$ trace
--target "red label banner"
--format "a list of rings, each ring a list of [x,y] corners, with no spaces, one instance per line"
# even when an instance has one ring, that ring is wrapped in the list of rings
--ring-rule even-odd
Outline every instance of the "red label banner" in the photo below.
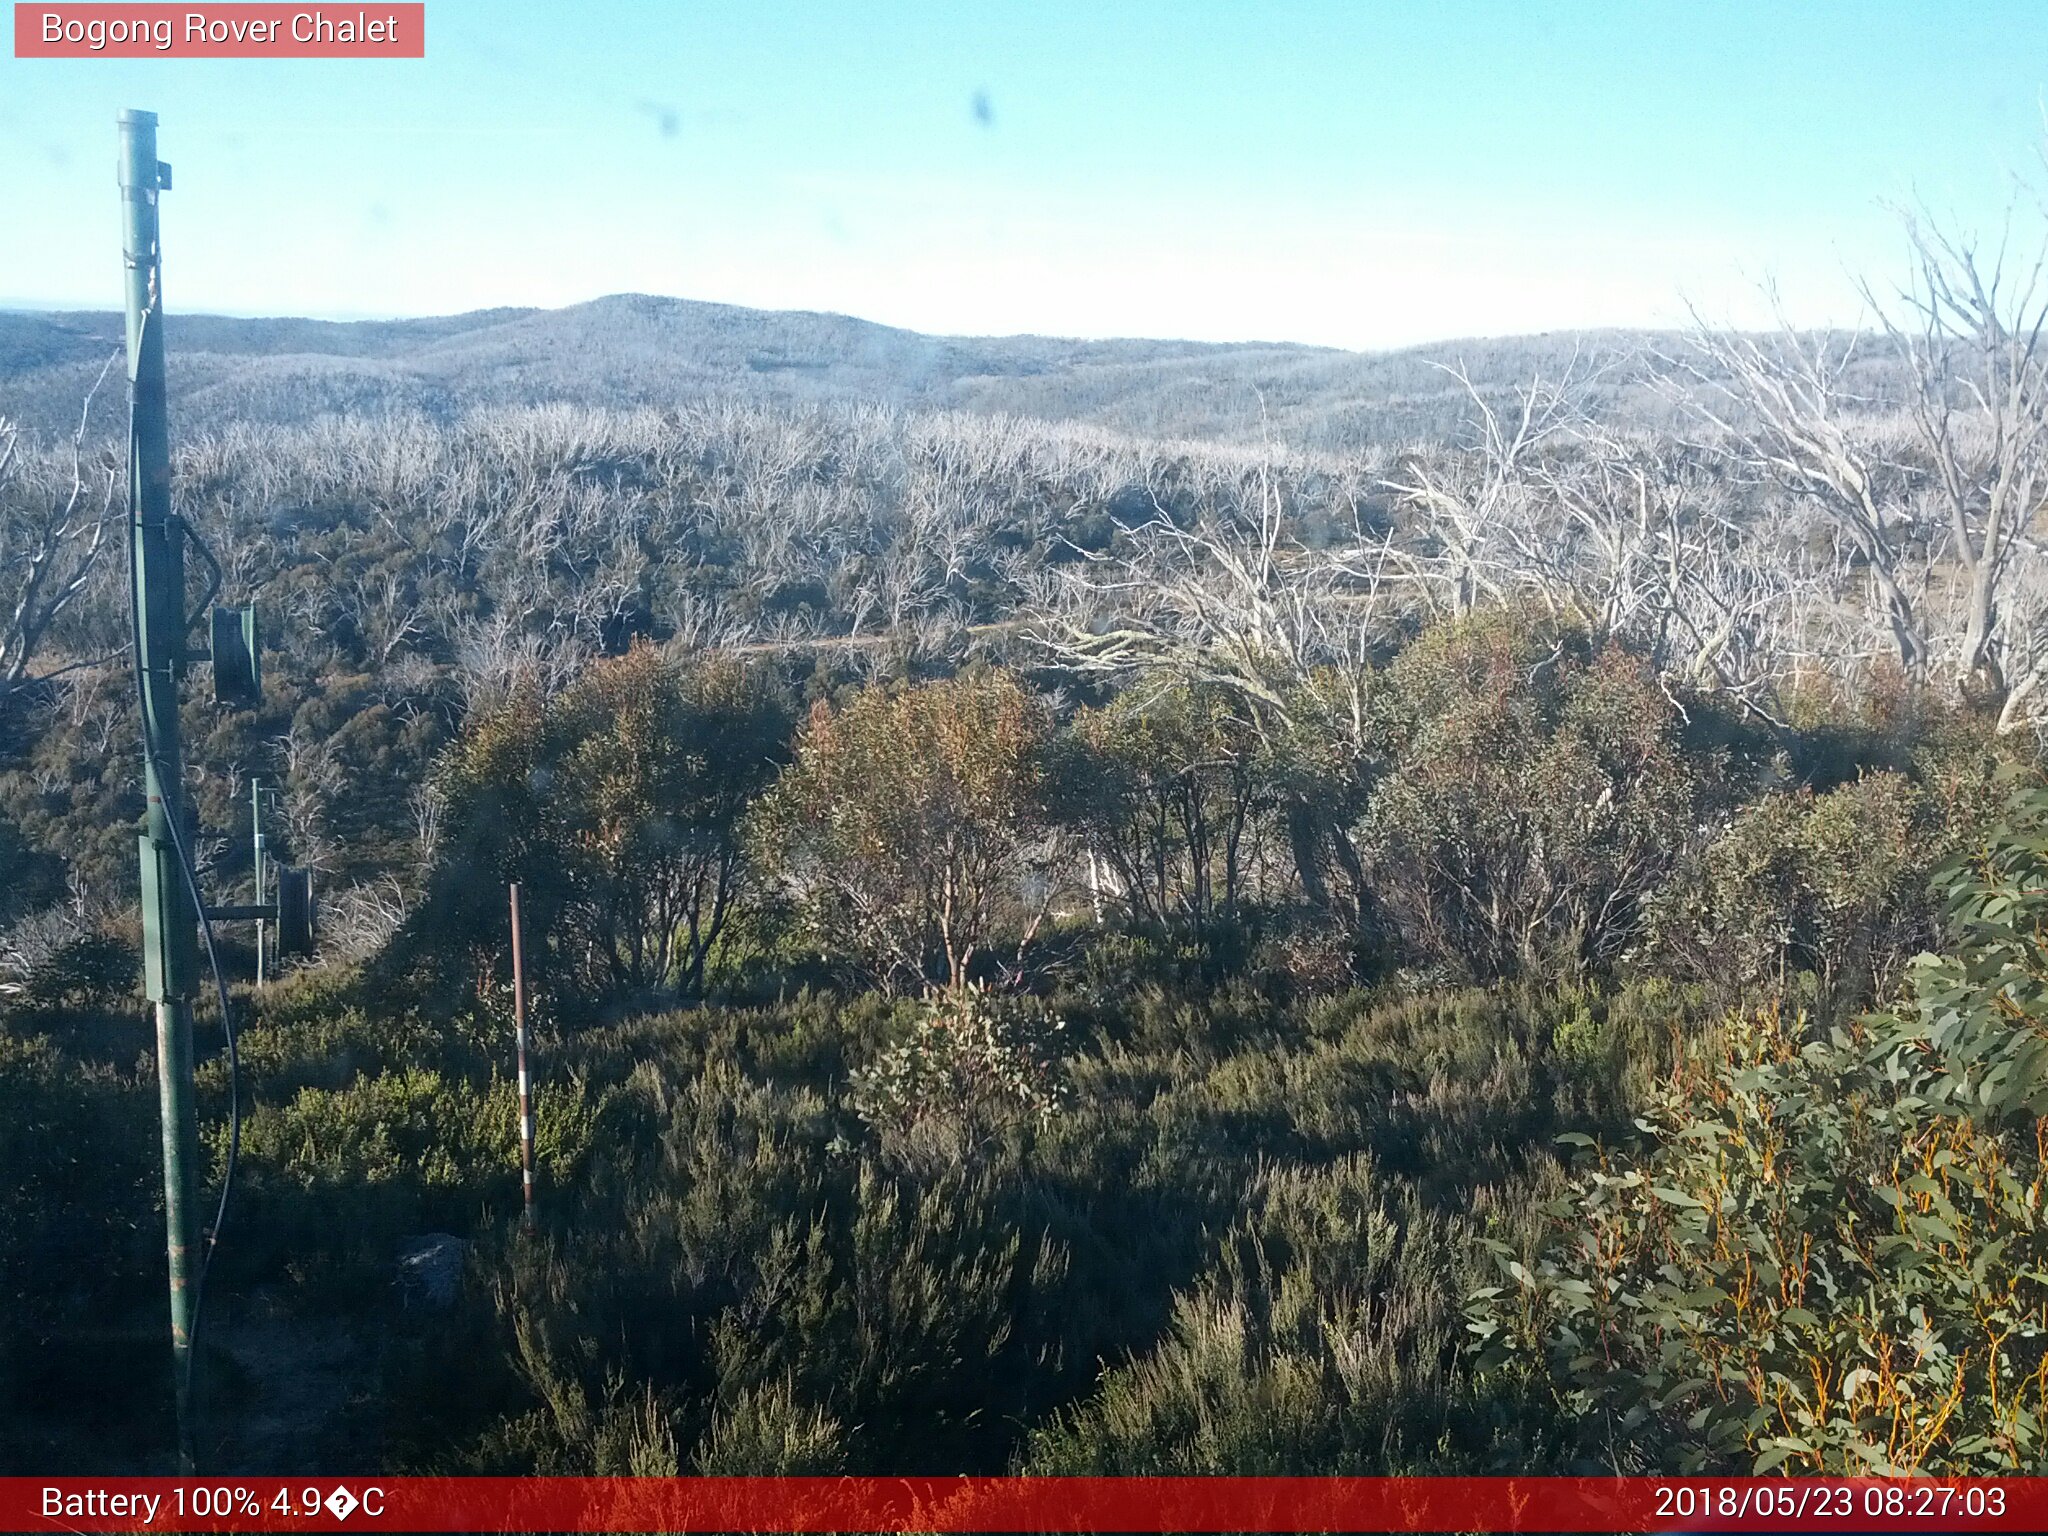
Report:
[[[1919,1532],[2048,1530],[2048,1479],[1494,1478],[295,1478],[0,1478],[0,1529],[17,1532],[464,1532],[1436,1532]]]
[[[425,3],[314,4],[239,3],[182,5],[109,3],[21,3],[14,5],[14,50],[16,58],[424,58]]]

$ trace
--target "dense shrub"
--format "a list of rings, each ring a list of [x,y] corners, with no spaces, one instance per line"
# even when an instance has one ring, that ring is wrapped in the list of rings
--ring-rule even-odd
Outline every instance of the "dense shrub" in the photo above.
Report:
[[[1735,1020],[1694,1048],[1687,1071],[1654,1096],[1643,1150],[1593,1148],[1572,1193],[1552,1208],[1557,1240],[1534,1259],[1499,1248],[1514,1285],[1481,1290],[1476,1323],[1493,1369],[1515,1362],[1557,1393],[1599,1462],[1840,1473],[2007,1472],[2038,1467],[2048,1432],[2048,1254],[2039,1199],[2048,1164],[2048,866],[2048,793],[2020,794],[2006,822],[1944,864],[1937,881],[1950,921],[1949,953],[1916,961],[1902,1006],[1824,1033],[1773,1010]]]
[[[755,824],[755,840],[821,944],[859,961],[877,981],[912,985],[936,974],[957,987],[1010,923],[1012,935],[1031,926],[1047,900],[1041,867],[1048,833],[1043,788],[1049,723],[1044,705],[1006,673],[969,674],[900,691],[870,687],[839,711],[820,701],[802,732],[795,761],[762,805]]]
[[[1377,902],[1412,952],[1433,963],[1480,976],[1572,972],[1619,957],[1639,931],[1642,906],[1694,832],[1713,766],[1685,749],[1684,718],[1644,662],[1613,646],[1592,653],[1583,638],[1515,610],[1488,610],[1423,635],[1397,658],[1385,677],[1382,727],[1388,761],[1362,828]]]
[[[399,1239],[428,1230],[469,1230],[492,1208],[507,1212],[518,1204],[520,1157],[517,1091],[512,1080],[494,1075],[480,1083],[417,1065],[358,1076],[341,1088],[301,1087],[287,1098],[256,1103],[244,1113],[241,1136],[242,1226],[230,1256],[247,1273],[287,1263],[302,1276],[324,1268],[359,1281],[389,1262]],[[552,1199],[577,1186],[594,1140],[610,1119],[610,1100],[578,1079],[553,1077],[534,1088],[535,1162],[541,1187]],[[226,1156],[227,1125],[216,1118],[205,1138],[216,1169]]]
[[[0,1466],[24,1473],[35,1467],[89,1467],[104,1451],[109,1431],[125,1443],[153,1439],[149,1425],[170,1406],[167,1353],[141,1355],[146,1341],[161,1343],[160,1309],[148,1314],[159,1330],[144,1334],[130,1323],[141,1307],[161,1308],[163,1263],[155,1083],[147,1058],[123,1070],[78,1059],[44,1036],[23,1036],[0,1019],[0,1155],[9,1174],[0,1183],[0,1368]],[[82,1439],[72,1425],[92,1427]]]
[[[0,933],[0,998],[23,1012],[42,1013],[61,1008],[94,1010],[110,1008],[134,994],[140,962],[134,950],[118,937],[98,929],[64,908],[52,908],[27,916]]]
[[[242,994],[243,1180],[214,1276],[225,1374],[253,1402],[306,1384],[276,1339],[323,1341],[342,1412],[290,1431],[330,1459],[444,1472],[1467,1471],[1657,1464],[1851,1466],[1855,1445],[1911,1448],[1935,1383],[1895,1309],[1920,1306],[1978,1397],[1996,1370],[1964,1335],[1966,1305],[2011,1303],[2010,1369],[2034,1346],[2025,1205],[2042,1153],[2017,1133],[2037,1037],[2005,1026],[2048,1011],[2029,821],[1988,843],[1966,832],[1990,782],[1980,735],[1843,725],[1811,779],[1729,813],[1756,743],[1632,658],[1522,613],[1479,614],[1357,663],[1320,701],[1281,697],[1250,723],[1212,681],[1062,699],[976,665],[938,683],[807,681],[818,706],[791,754],[780,682],[647,647],[480,698],[443,761],[436,866],[397,943],[361,975],[328,964]],[[48,997],[4,1004],[0,1149],[32,1170],[19,1199],[0,1198],[0,1240],[113,1268],[71,1287],[0,1250],[24,1320],[9,1361],[85,1337],[92,1307],[125,1307],[103,1343],[161,1338],[152,1073],[104,1007],[126,962],[43,945]],[[1839,1011],[1896,972],[1929,907],[1916,882],[1953,848],[1954,958],[1917,967],[1905,1006],[1850,1038],[1702,1031],[1727,989],[1820,988]],[[526,886],[541,1145],[539,1221],[520,1226],[502,882]],[[1865,1310],[1708,1294],[1738,1225],[1751,1257],[1804,1239]],[[328,691],[308,727],[371,779],[424,747],[423,703],[392,678],[384,712],[352,728]],[[2030,1434],[2001,1375],[2001,1420],[1956,1411],[1915,1466],[1989,1465]],[[397,1285],[399,1247],[430,1230],[463,1238],[469,1260],[445,1312]],[[1858,1356],[1851,1424],[1788,1430],[1774,1377],[1820,1359],[1836,1406]],[[1618,1374],[1588,1379],[1574,1285],[1604,1286],[1610,1258],[1623,1290],[1601,1304]],[[227,1071],[205,1026],[199,1082],[210,1195],[224,1153]],[[1475,1316],[1499,1358],[1462,1355],[1460,1296],[1494,1276],[1490,1238],[1522,1269]],[[1562,1132],[1618,1150],[1568,1185],[1552,1148]],[[1900,1242],[1892,1269],[1842,1248],[1849,1220]],[[264,1415],[226,1416],[246,1464],[267,1464]],[[1687,1227],[1713,1177],[1737,1189],[1722,1227]],[[393,813],[381,800],[360,828],[334,809],[328,831],[363,846]],[[1994,1226],[2007,1248],[1973,1247],[1990,1301],[1955,1259]],[[1763,1160],[1702,1162],[1710,1131]],[[112,1151],[97,1163],[51,1159],[98,1136]],[[1632,1147],[1635,1121],[1696,1133]],[[21,1401],[48,1377],[9,1367]]]
[[[54,901],[62,891],[63,860],[50,851],[34,847],[7,815],[4,795],[0,795],[0,869],[8,870],[9,878],[0,889],[0,933],[30,915],[38,904]]]
[[[519,882],[535,976],[602,993],[701,990],[707,962],[743,889],[741,818],[786,756],[789,722],[777,690],[733,660],[674,660],[643,644],[622,657],[596,663],[556,695],[528,680],[495,705],[475,712],[439,766],[436,789],[443,807],[439,854],[425,903],[409,922],[401,950],[411,956],[453,949],[484,970],[506,949],[504,886]]]
[[[740,830],[745,812],[786,760],[792,723],[776,690],[734,660],[713,658],[678,666],[643,643],[620,659],[595,666],[565,692],[560,705],[568,742],[554,790],[568,801],[588,881],[583,917],[617,986],[701,991],[706,961],[745,885]]]
[[[1176,1301],[1171,1331],[1153,1352],[1111,1373],[1093,1397],[1032,1435],[1022,1465],[1035,1475],[1367,1475],[1507,1466],[1530,1450],[1501,1419],[1468,1401],[1457,1376],[1458,1286],[1473,1247],[1465,1220],[1440,1216],[1402,1196],[1400,1184],[1381,1178],[1370,1159],[1352,1156],[1319,1169],[1261,1169],[1245,1193],[1244,1214],[1224,1239],[1216,1266]]]
[[[1911,1080],[1872,1064],[1869,1040],[1844,1033],[1814,1039],[1800,1021],[1771,1012],[1733,1022],[1696,1053],[1689,1073],[1651,1108],[1647,1150],[1592,1149],[1571,1191],[1549,1208],[1556,1240],[1532,1262],[1498,1244],[1507,1279],[1475,1293],[1485,1371],[1528,1370],[1580,1427],[1582,1456],[1602,1467],[1844,1474],[2011,1471],[2038,1465],[2048,1401],[2048,1297],[2036,1198],[2045,1150],[2031,1130],[2012,1138],[1933,1109]]]
[[[833,1422],[856,1425],[873,1464],[918,1465],[979,1438],[993,1370],[1015,1371],[997,1398],[1027,1390],[1065,1259],[1057,1247],[1016,1219],[997,1187],[980,1175],[911,1185],[866,1162],[828,1159],[822,1140],[798,1128],[821,1107],[812,1099],[739,1082],[723,1070],[676,1094],[661,1161],[621,1190],[630,1219],[597,1227],[584,1240],[531,1253],[514,1264],[499,1301],[523,1373],[546,1414],[545,1452],[535,1465],[592,1471],[584,1415],[609,1396],[615,1371],[673,1403],[676,1443],[714,1464],[764,1456],[780,1435],[783,1456],[807,1462],[839,1455]]]
[[[160,1191],[153,1118],[155,1086],[149,1073],[95,1066],[69,1057],[47,1038],[18,1035],[0,1024],[0,1153],[12,1174],[0,1183],[0,1286],[4,1286],[10,1317],[26,1328],[42,1318],[39,1303],[78,1280],[107,1273],[92,1255],[108,1240],[133,1227]],[[137,1249],[122,1241],[116,1250],[131,1260]],[[144,1251],[154,1245],[146,1234],[139,1240]],[[61,1275],[63,1287],[45,1283]]]
[[[1254,868],[1264,850],[1261,821],[1275,809],[1275,785],[1258,736],[1221,689],[1140,680],[1103,708],[1081,712],[1063,737],[1049,794],[1061,820],[1076,829],[1087,850],[1091,901],[1145,925],[1206,934],[1216,923],[1234,921],[1245,898],[1255,892]]]
[[[1063,1069],[1065,1022],[1047,1016],[1035,1000],[999,994],[971,986],[936,996],[915,1018],[910,1036],[850,1075],[848,1100],[891,1158],[915,1166],[944,1166],[976,1161],[1010,1126],[1044,1124],[1064,1106],[1069,1092]]]
[[[1890,989],[1907,957],[1932,937],[1935,911],[1925,888],[1942,832],[1918,786],[1898,773],[1868,774],[1818,796],[1808,789],[1769,794],[1736,812],[1718,835],[1698,849],[1653,903],[1652,940],[1668,964],[1738,995],[1770,983],[1783,987],[1794,972],[1813,973],[1824,1009],[1841,999],[1866,1000]]]
[[[476,1187],[479,1180],[503,1180],[519,1170],[517,1100],[513,1085],[499,1078],[479,1089],[421,1067],[359,1078],[342,1090],[307,1087],[278,1109],[262,1108],[244,1121],[242,1150],[253,1168],[305,1187],[371,1188],[398,1180],[427,1189]],[[559,1181],[572,1174],[587,1151],[596,1111],[581,1083],[554,1083],[536,1094],[536,1162],[546,1177]]]

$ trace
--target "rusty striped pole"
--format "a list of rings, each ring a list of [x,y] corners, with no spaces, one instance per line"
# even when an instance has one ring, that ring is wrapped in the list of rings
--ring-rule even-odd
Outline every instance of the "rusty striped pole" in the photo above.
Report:
[[[533,1225],[535,1213],[534,1150],[534,1129],[528,1065],[528,1041],[523,959],[523,941],[519,883],[510,885],[510,905],[515,1016],[515,1028],[522,1170],[523,1221],[529,1228]]]

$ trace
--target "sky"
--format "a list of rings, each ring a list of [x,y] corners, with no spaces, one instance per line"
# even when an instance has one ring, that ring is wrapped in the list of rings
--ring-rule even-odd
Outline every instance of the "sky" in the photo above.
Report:
[[[1902,271],[1901,203],[1996,237],[2015,198],[2037,210],[2048,74],[2048,4],[1874,1],[1241,0],[999,0],[697,3],[693,0],[428,0],[424,60],[0,60],[0,302],[113,309],[121,296],[114,118],[126,106],[160,113],[159,153],[177,169],[162,209],[167,298],[172,310],[358,318],[564,304],[635,291],[769,308],[827,310],[931,332],[1291,341],[1366,349],[1460,337],[1683,322],[1689,305],[1715,321],[1761,323],[1769,283],[1796,324],[1854,323],[1859,275],[1885,287]]]

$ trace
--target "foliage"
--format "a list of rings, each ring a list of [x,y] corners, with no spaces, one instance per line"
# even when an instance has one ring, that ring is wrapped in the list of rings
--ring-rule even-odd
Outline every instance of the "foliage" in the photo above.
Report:
[[[550,968],[553,949],[569,944],[570,912],[578,897],[578,873],[568,857],[574,843],[565,806],[553,793],[560,732],[550,729],[549,703],[536,681],[523,679],[496,707],[475,711],[437,764],[433,793],[441,806],[436,869],[430,876],[425,900],[401,937],[401,950],[455,951],[470,960],[503,948],[501,892],[512,881],[521,883],[523,916],[539,972]]]
[[[1061,1059],[1065,1022],[1045,1015],[1037,1002],[969,985],[932,998],[913,1021],[910,1037],[850,1074],[849,1102],[892,1159],[916,1166],[942,1166],[974,1161],[1012,1124],[1043,1125],[1062,1109],[1068,1095]]]
[[[1256,818],[1271,809],[1272,787],[1255,730],[1232,709],[1229,697],[1220,689],[1140,680],[1105,707],[1082,712],[1063,736],[1050,799],[1086,844],[1093,868],[1091,895],[1106,891],[1116,906],[1140,923],[1185,929],[1199,936],[1236,917],[1253,884],[1252,866],[1261,846]]]
[[[497,1018],[431,1013],[381,979],[310,969],[251,997],[244,1033],[242,1188],[210,1287],[288,1316],[295,1373],[309,1369],[301,1344],[332,1334],[353,1411],[298,1434],[416,1471],[1003,1470],[1013,1465],[1303,1466],[1334,1446],[1354,1465],[1450,1469],[1512,1461],[1530,1434],[1500,1401],[1468,1405],[1443,1344],[1451,1274],[1481,1230],[1523,1237],[1527,1212],[1554,1176],[1544,1142],[1563,1127],[1608,1125],[1647,1020],[1682,1010],[1673,994],[1295,994],[1170,955],[1106,960],[1081,996],[901,1002],[823,991],[747,1009],[715,1003],[545,1038],[534,1056],[542,1151],[540,1227],[520,1236],[508,1041]],[[1271,1378],[1229,1372],[1228,1338],[1202,1344],[1204,1382],[1245,1381],[1242,1410],[1203,1396],[1252,1435],[1270,1393],[1285,1395],[1300,1448],[1177,1431],[1184,1409],[1164,1407],[1148,1439],[1113,1405],[1155,1356],[1161,1379],[1180,1370],[1176,1323],[1221,1309],[1241,1313],[1250,1357],[1272,1362]],[[107,1201],[135,1254],[122,1265],[136,1298],[117,1335],[132,1352],[161,1334],[161,1270],[152,1267],[153,1087],[146,1061],[113,1108],[134,1148],[140,1207]],[[409,1307],[392,1259],[407,1239],[439,1229],[471,1240],[469,1274],[450,1312]],[[918,1127],[899,1141],[878,1098],[893,1053],[922,1036],[934,1046],[932,1071],[910,1070]],[[88,1162],[78,1194],[32,1157],[24,1210],[70,1210],[111,1171]],[[1055,1071],[1022,1095],[986,1066],[1023,1066],[1017,1047],[1040,1033],[1065,1042]],[[35,1078],[23,1123],[52,1123],[38,1105],[78,1073],[73,1045],[42,1047],[57,1077]],[[201,1111],[216,1175],[226,1106],[220,1061],[201,1069]],[[265,1335],[239,1311],[215,1337],[241,1351]],[[1583,1016],[1592,1048],[1553,1046],[1561,1020]],[[933,1039],[964,1007],[988,1027]],[[79,1252],[124,1251],[82,1227]],[[229,1433],[257,1434],[258,1418],[226,1417]],[[67,1120],[52,1146],[89,1137]],[[1036,1112],[1063,1083],[1059,1113]]]
[[[441,853],[426,900],[407,933],[408,949],[455,944],[486,955],[503,949],[503,886],[518,881],[537,974],[603,991],[701,990],[707,960],[745,885],[739,824],[747,806],[772,778],[786,749],[788,722],[775,691],[734,660],[677,661],[643,644],[619,658],[596,663],[556,695],[528,680],[494,706],[474,712],[440,766],[437,789],[442,805]]]
[[[0,890],[0,929],[32,915],[37,906],[54,898],[60,888],[62,861],[51,854],[37,852],[0,807],[0,867],[8,870],[10,877],[4,890]]]
[[[1880,1048],[1890,1053],[1893,1071],[1911,1074],[1918,1090],[1946,1109],[1995,1123],[2009,1116],[2038,1116],[2048,1111],[2048,791],[2025,787],[2013,794],[2004,817],[1958,849],[1938,867],[1933,878],[1951,936],[1948,954],[1920,956],[1910,970],[1908,994],[1897,1009],[1877,1014],[1871,1022]]]
[[[257,1270],[286,1261],[300,1277],[317,1276],[344,1290],[409,1233],[470,1228],[489,1204],[508,1206],[518,1198],[520,1159],[517,1089],[511,1080],[495,1075],[481,1081],[417,1065],[357,1077],[342,1088],[303,1087],[290,1097],[266,1098],[244,1112],[236,1264]],[[552,1076],[534,1089],[535,1159],[540,1188],[551,1192],[576,1185],[595,1139],[616,1112],[609,1097],[573,1077]],[[216,1118],[205,1139],[216,1169],[226,1154],[227,1126]]]
[[[2040,1191],[2048,1170],[2048,996],[2047,793],[2020,791],[2004,823],[1945,863],[1936,878],[1951,928],[1948,953],[1918,959],[1901,1006],[1823,1035],[1773,1009],[1735,1020],[1694,1049],[1689,1070],[1658,1093],[1641,1125],[1652,1141],[1642,1152],[1597,1149],[1569,1195],[1550,1209],[1558,1237],[1531,1263],[1504,1246],[1497,1250],[1518,1288],[1481,1290],[1473,1322],[1493,1369],[1513,1362],[1554,1387],[1605,1463],[1637,1455],[1681,1466],[1824,1472],[2007,1472],[2039,1466],[2048,1429],[2048,1238],[2040,1223]]]
[[[1807,788],[1768,794],[1735,812],[1718,836],[1697,850],[1652,904],[1652,941],[1677,967],[1739,993],[1805,970],[1814,973],[1822,1004],[1888,993],[1907,957],[1932,935],[1933,911],[1925,889],[1939,829],[1919,788],[1903,774],[1867,774],[1818,796]]]
[[[244,1122],[244,1153],[258,1174],[305,1186],[358,1187],[399,1180],[428,1189],[464,1186],[480,1176],[513,1177],[520,1167],[516,1091],[511,1083],[498,1078],[479,1088],[422,1067],[361,1078],[340,1091],[307,1086],[275,1110],[265,1107]],[[572,1176],[586,1151],[598,1108],[590,1103],[583,1086],[573,1079],[536,1095],[535,1159],[544,1176],[559,1180]]]
[[[1348,1157],[1321,1168],[1275,1168],[1256,1173],[1241,1216],[1196,1288],[1176,1298],[1171,1331],[1152,1353],[1108,1374],[1097,1394],[1032,1435],[1022,1465],[1033,1475],[1378,1475],[1500,1466],[1522,1451],[1515,1427],[1464,1399],[1455,1371],[1457,1277],[1471,1264],[1458,1224],[1420,1206],[1366,1157]]]
[[[1618,956],[1638,932],[1643,904],[1691,836],[1708,784],[1708,765],[1685,751],[1683,717],[1644,662],[1613,646],[1593,653],[1583,638],[1512,610],[1488,610],[1421,636],[1389,668],[1383,705],[1387,766],[1367,812],[1363,834],[1379,906],[1422,959],[1485,976],[1575,971]]]
[[[52,1404],[61,1401],[67,1415],[124,1422],[129,1415],[156,1413],[170,1401],[157,1395],[151,1373],[137,1372],[135,1347],[108,1323],[145,1301],[161,1305],[163,1231],[152,1218],[161,1195],[153,1073],[148,1059],[119,1067],[79,1057],[48,1036],[20,1034],[0,1018],[0,1152],[10,1176],[0,1183],[0,1300],[9,1321],[0,1332],[0,1464],[13,1469],[54,1463],[65,1449]]]
[[[52,907],[24,918],[0,932],[0,998],[11,998],[23,1010],[44,1011],[62,1007],[105,1008],[133,992],[139,959],[129,944],[82,921],[76,913]]]
[[[2039,1278],[2044,1249],[2038,1210],[2043,1148],[2033,1132],[2009,1139],[1935,1109],[1908,1078],[1872,1068],[1867,1042],[1842,1032],[1811,1039],[1800,1022],[1769,1012],[1734,1021],[1695,1056],[1690,1077],[1667,1091],[1643,1122],[1654,1143],[1641,1154],[1601,1149],[1549,1213],[1557,1238],[1531,1262],[1495,1244],[1511,1282],[1474,1293],[1482,1369],[1528,1371],[1581,1427],[1583,1455],[1604,1466],[1879,1475],[2007,1472],[2039,1464],[2048,1398],[2048,1291]]]
[[[1859,670],[1868,649],[1855,604],[1815,607],[1769,583],[1807,569],[1813,531],[1712,456],[1615,443],[1583,421],[1491,478],[1482,452],[1439,444],[1352,454],[1129,440],[1084,428],[877,410],[775,411],[664,395],[660,411],[563,407],[231,429],[181,449],[180,504],[227,555],[229,601],[260,597],[279,640],[260,709],[186,712],[208,885],[226,901],[246,887],[246,774],[283,781],[273,850],[322,869],[322,888],[385,892],[405,924],[362,975],[333,962],[240,994],[242,1192],[211,1282],[223,1375],[244,1401],[346,1404],[313,1424],[223,1414],[224,1465],[288,1461],[470,1472],[1495,1470],[1755,1460],[1742,1406],[1752,1368],[1796,1380],[1819,1360],[1832,1397],[1782,1465],[1859,1466],[1858,1442],[1942,1469],[1992,1465],[2039,1393],[2008,1391],[1967,1333],[2016,1324],[2002,1357],[2017,1372],[2032,1307],[2028,1135],[2042,1006],[2031,811],[1994,840],[1977,832],[1998,761],[2026,759],[1993,722]],[[22,1182],[0,1196],[0,1274],[19,1327],[0,1335],[6,1460],[22,1468],[162,1456],[155,1413],[129,1402],[66,1415],[157,1356],[162,1334],[154,1082],[127,1014],[134,878],[131,690],[117,667],[19,689],[0,720],[0,913],[15,955],[0,1002],[0,1145]],[[1663,1351],[1719,1349],[1730,1396],[1696,1425],[1551,1350],[1562,1305],[1537,1293],[1603,1279],[1572,1232],[1619,1252],[1615,1336],[1638,1379],[1687,1364]],[[1809,1324],[1754,1290],[1733,1322],[1702,1283],[1719,1239],[1656,1195],[1721,1179],[1731,1253],[1814,1239],[1841,1303]],[[1927,865],[1963,848],[1942,874],[1960,937],[1895,1010],[1834,1036],[1754,1023],[1700,1038],[1718,994],[1819,996],[1831,1021],[1885,998],[1931,906],[1917,889]],[[538,1007],[541,1221],[530,1233],[508,1219],[519,1207],[504,975],[504,882],[521,882]],[[1485,1374],[1452,1347],[1460,1292],[1504,1243],[1537,1291],[1503,1290],[1483,1316],[1513,1350]],[[1564,1183],[1550,1146],[1561,1131],[1618,1145],[1636,1117],[1723,1129],[1712,1171],[1699,1139],[1610,1153],[1600,1184]],[[394,1253],[427,1227],[461,1236],[470,1260],[456,1300],[431,1316],[394,1285]],[[50,631],[48,656],[117,647],[125,611],[104,566]],[[223,1157],[227,1072],[203,1018],[199,1081],[210,1194]],[[1696,1298],[1689,1332],[1646,1334],[1630,1311]],[[1827,707],[1809,712],[1784,672],[1789,633]],[[1538,1254],[1540,1206],[1571,1191],[1564,1241]],[[1967,1386],[1948,1422],[1927,1338]],[[1156,656],[1083,667],[1142,631]],[[1446,423],[1414,361],[1385,363]]]
[[[757,1387],[742,1388],[714,1418],[709,1431],[693,1455],[691,1469],[698,1476],[820,1476],[837,1472],[843,1467],[845,1428],[823,1408],[803,1406],[795,1399],[793,1383],[787,1378]]]
[[[645,988],[672,984],[687,995],[701,990],[707,957],[743,888],[740,820],[786,758],[791,724],[776,693],[734,659],[711,658],[680,669],[643,643],[621,658],[595,666],[568,688],[560,702],[570,746],[561,759],[559,793],[572,805],[575,834],[591,870],[590,919],[617,984]]]
[[[1006,673],[969,674],[900,691],[867,688],[841,711],[819,702],[802,731],[794,763],[761,806],[755,842],[823,944],[859,959],[875,978],[898,985],[923,981],[937,969],[949,986],[961,986],[1008,920],[1029,927],[1047,836],[1042,790],[1049,724],[1042,704]]]
[[[620,1192],[631,1220],[593,1225],[586,1241],[516,1255],[498,1302],[522,1366],[553,1421],[547,1440],[575,1467],[579,1404],[601,1402],[619,1365],[686,1409],[677,1428],[698,1461],[837,1458],[838,1423],[863,1425],[862,1438],[895,1451],[974,1434],[975,1407],[997,1362],[1022,1363],[1062,1264],[1058,1250],[1003,1214],[1003,1203],[986,1178],[941,1178],[928,1185],[907,1184],[874,1166],[830,1157],[815,1134],[818,1104],[809,1094],[738,1076],[727,1058],[703,1077],[671,1086],[645,1071],[635,1074],[640,1093],[673,1094],[656,1162]]]

